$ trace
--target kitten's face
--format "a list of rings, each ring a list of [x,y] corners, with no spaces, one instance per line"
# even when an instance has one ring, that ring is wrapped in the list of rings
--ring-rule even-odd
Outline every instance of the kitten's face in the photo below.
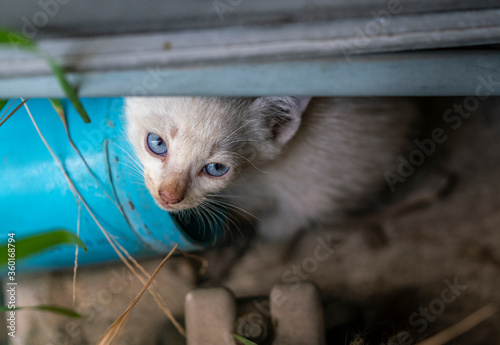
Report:
[[[129,139],[133,145],[137,155],[144,167],[144,179],[148,189],[158,205],[168,211],[178,211],[195,207],[227,187],[230,183],[239,178],[248,166],[271,159],[277,155],[282,147],[294,134],[300,122],[300,114],[296,119],[282,120],[270,120],[269,111],[269,99],[233,98],[199,98],[163,97],[161,98],[129,98],[126,102],[127,128]]]

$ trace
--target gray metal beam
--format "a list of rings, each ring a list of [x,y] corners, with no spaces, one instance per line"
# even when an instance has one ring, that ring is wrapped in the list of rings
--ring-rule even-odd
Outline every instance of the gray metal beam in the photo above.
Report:
[[[414,15],[387,15],[378,19],[366,18],[304,24],[300,23],[267,27],[237,27],[196,31],[190,30],[171,33],[165,33],[45,40],[39,42],[40,47],[51,54],[66,70],[81,73],[145,68],[149,66],[171,67],[178,66],[191,67],[208,63],[227,63],[256,61],[291,60],[306,57],[310,58],[342,56],[349,62],[354,55],[442,48],[500,43],[500,8],[478,11],[437,13]],[[51,71],[43,59],[29,54],[7,49],[0,52],[0,79],[32,75],[49,75]]]
[[[70,77],[79,87],[81,96],[170,95],[250,95],[291,94],[322,95],[454,95],[470,94],[475,89],[477,76],[487,73],[496,75],[500,61],[498,48],[494,44],[500,43],[500,9],[489,8],[473,11],[457,11],[438,13],[420,13],[404,14],[401,2],[386,2],[385,15],[380,14],[367,18],[351,18],[339,20],[265,26],[235,27],[128,35],[70,38],[45,39],[38,42],[40,47],[56,59],[69,73]],[[60,97],[62,94],[45,61],[37,56],[12,49],[0,50],[0,98],[17,97]],[[492,44],[491,50],[464,50],[448,51],[436,49]],[[416,50],[431,50],[424,53]]]
[[[475,95],[478,87],[490,81],[487,88],[483,86],[481,90],[482,94],[500,95],[500,51],[446,51],[438,52],[405,53],[357,56],[348,64],[343,57],[324,59],[307,59],[294,61],[272,62],[233,63],[184,67],[165,67],[151,66],[145,69],[101,72],[75,73],[69,75],[70,80],[79,87],[79,94],[83,97],[94,97],[140,95],[309,95],[323,96],[334,95],[369,96],[394,96]],[[12,78],[0,80],[0,97],[6,98],[23,96],[28,97],[64,97],[55,79],[50,76],[32,76],[30,77]]]
[[[417,1],[409,0],[260,0],[184,0],[180,1],[148,0],[141,1],[130,0],[0,0],[0,22],[2,26],[23,30],[37,38],[50,37],[99,36],[110,34],[121,34],[143,32],[151,32],[249,25],[258,26],[262,25],[324,21],[365,17],[372,18],[372,12],[387,11],[388,7],[395,3],[400,4],[402,14],[473,10],[500,7],[499,0],[421,0]]]

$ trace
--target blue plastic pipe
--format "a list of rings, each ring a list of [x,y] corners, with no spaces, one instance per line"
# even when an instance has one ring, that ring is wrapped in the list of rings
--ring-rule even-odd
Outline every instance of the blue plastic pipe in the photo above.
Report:
[[[67,117],[71,136],[93,173],[103,187],[102,189],[89,172],[82,160],[70,145],[61,120],[48,100],[41,99],[31,100],[27,103],[41,132],[62,163],[65,170],[103,227],[135,258],[167,253],[177,243],[180,249],[187,251],[198,250],[214,242],[218,235],[218,231],[212,232],[205,224],[194,221],[182,223],[156,205],[144,184],[130,146],[125,137],[123,127],[123,98],[103,98],[99,99],[83,99],[82,102],[92,121],[86,125],[67,100],[62,101]],[[15,233],[16,239],[57,229],[68,229],[76,234],[79,215],[78,204],[62,172],[37,133],[24,107],[0,127],[0,242],[1,246],[7,244],[7,233]],[[119,259],[88,211],[81,205],[79,236],[88,248],[87,254],[80,248],[78,256],[79,265],[99,263]],[[26,259],[18,261],[18,272],[66,268],[74,266],[75,246],[63,245]]]

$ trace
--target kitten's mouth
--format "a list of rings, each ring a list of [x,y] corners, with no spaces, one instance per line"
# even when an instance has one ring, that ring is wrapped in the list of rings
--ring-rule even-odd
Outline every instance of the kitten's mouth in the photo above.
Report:
[[[173,204],[175,205],[165,203],[161,201],[158,201],[159,206],[163,209],[169,212],[174,212],[182,210],[183,209],[178,207],[180,206]]]
[[[160,199],[155,199],[155,200],[159,207],[169,212],[173,213],[183,211],[191,208],[195,206],[188,206],[184,204],[178,203],[174,204],[170,204],[166,203]]]

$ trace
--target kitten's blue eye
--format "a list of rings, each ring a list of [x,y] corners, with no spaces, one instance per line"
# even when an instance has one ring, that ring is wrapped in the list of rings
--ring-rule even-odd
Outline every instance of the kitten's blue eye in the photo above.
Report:
[[[165,156],[167,155],[167,147],[166,143],[161,137],[156,134],[152,133],[149,133],[147,137],[147,144],[150,150],[154,153],[158,155]]]
[[[229,171],[229,167],[219,163],[210,163],[203,168],[203,172],[210,176],[216,177],[220,177],[224,175]]]

